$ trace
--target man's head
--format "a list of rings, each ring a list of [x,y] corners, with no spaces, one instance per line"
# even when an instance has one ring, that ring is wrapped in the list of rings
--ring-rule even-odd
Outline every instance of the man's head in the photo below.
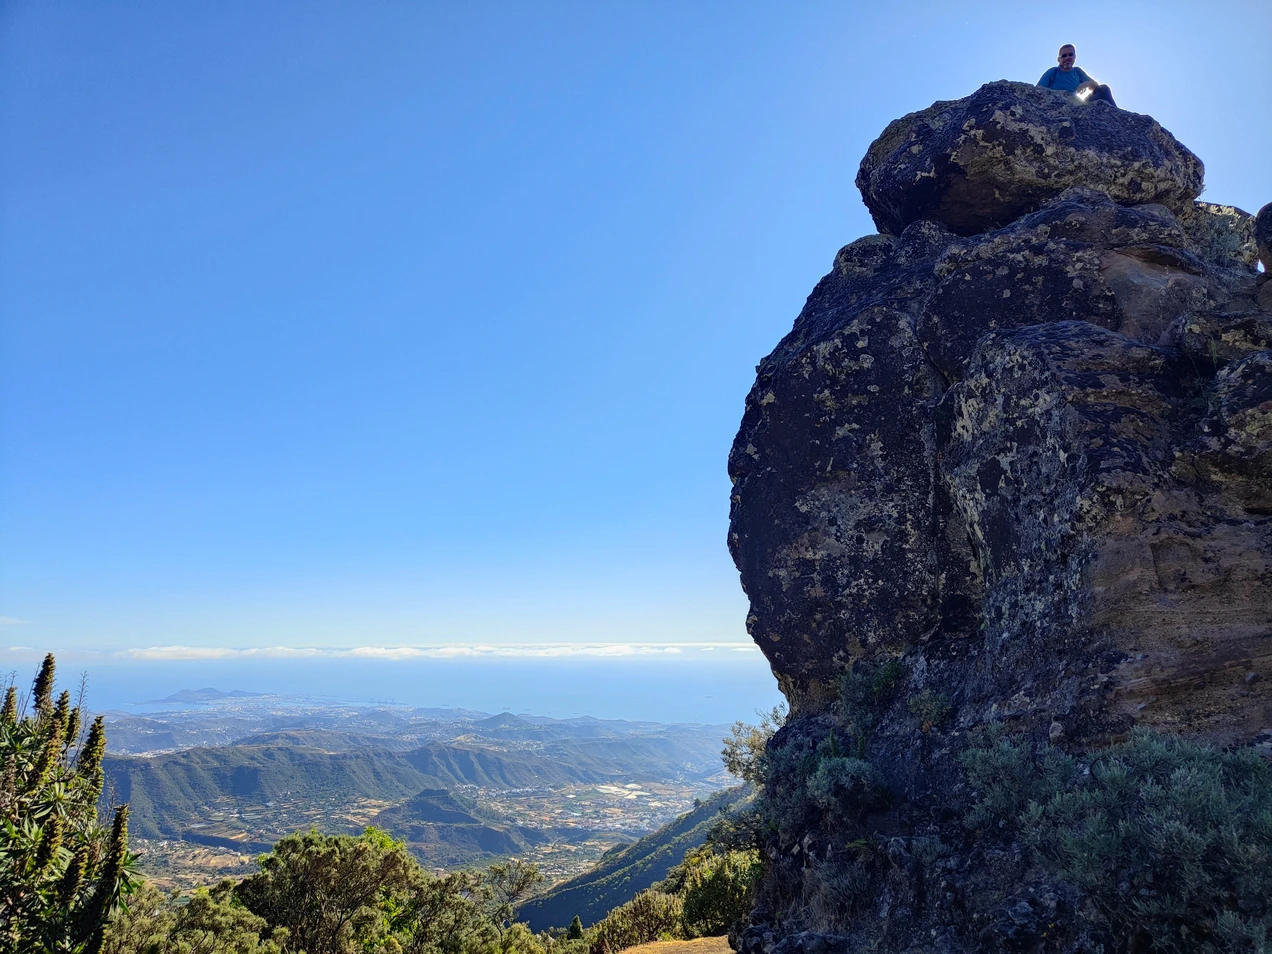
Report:
[[[1074,65],[1076,60],[1076,48],[1071,44],[1065,44],[1059,50],[1057,59],[1060,69],[1067,71],[1071,69]]]

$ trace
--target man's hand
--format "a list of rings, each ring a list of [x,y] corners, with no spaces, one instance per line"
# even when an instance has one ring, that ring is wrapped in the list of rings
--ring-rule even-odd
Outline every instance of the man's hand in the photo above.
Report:
[[[1078,95],[1089,94],[1094,93],[1098,88],[1099,84],[1094,80],[1088,80],[1079,85],[1076,91]]]

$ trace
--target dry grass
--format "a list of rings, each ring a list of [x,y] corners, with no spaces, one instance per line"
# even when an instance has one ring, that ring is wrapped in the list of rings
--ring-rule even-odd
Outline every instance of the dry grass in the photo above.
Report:
[[[213,885],[223,877],[243,877],[257,871],[253,857],[226,848],[202,846],[176,841],[151,841],[141,840],[133,845],[139,850],[139,872],[151,883],[165,891],[175,889],[190,891],[199,886]]]
[[[627,949],[623,954],[732,954],[725,936],[696,939],[654,942]]]

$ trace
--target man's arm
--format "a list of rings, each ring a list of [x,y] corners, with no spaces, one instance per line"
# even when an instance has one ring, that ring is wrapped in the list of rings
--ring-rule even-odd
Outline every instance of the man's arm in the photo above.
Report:
[[[1036,85],[1040,87],[1051,88],[1051,80],[1058,67],[1050,67],[1042,76]]]
[[[1079,68],[1075,67],[1074,72],[1078,74],[1081,81],[1080,84],[1075,92],[1080,95],[1084,93],[1094,93],[1098,88],[1100,84]]]

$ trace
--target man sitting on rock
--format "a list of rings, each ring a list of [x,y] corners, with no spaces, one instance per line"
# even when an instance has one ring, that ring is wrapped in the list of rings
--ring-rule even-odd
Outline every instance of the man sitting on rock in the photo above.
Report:
[[[1046,88],[1073,94],[1082,99],[1101,100],[1117,107],[1109,87],[1098,83],[1086,74],[1082,69],[1075,66],[1076,56],[1076,47],[1071,44],[1065,44],[1060,48],[1058,56],[1058,66],[1051,68],[1044,73],[1037,85]]]

